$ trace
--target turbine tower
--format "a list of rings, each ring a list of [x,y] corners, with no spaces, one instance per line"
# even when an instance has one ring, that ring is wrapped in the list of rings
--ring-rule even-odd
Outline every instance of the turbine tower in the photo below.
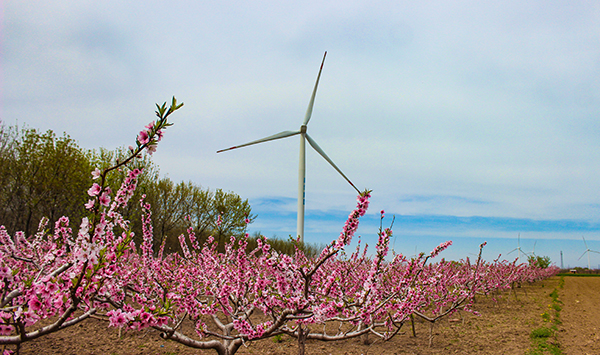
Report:
[[[361,192],[355,186],[307,133],[307,126],[310,120],[312,114],[314,102],[323,66],[327,52],[325,52],[309,103],[303,122],[298,131],[285,131],[260,139],[240,145],[217,151],[217,153],[244,147],[260,143],[284,138],[300,134],[299,170],[298,175],[298,201],[297,224],[297,235],[302,243],[304,242],[304,225],[306,166],[305,150],[306,140],[314,150],[318,153],[359,193]]]
[[[563,262],[563,252],[561,249],[560,253],[561,263],[561,269],[564,269]]]
[[[590,256],[589,257],[590,252],[596,253],[600,254],[600,252],[589,249],[589,247],[588,247],[584,237],[582,236],[586,248],[585,252],[577,259],[580,260],[587,252],[588,256],[588,270],[590,270],[591,272]]]

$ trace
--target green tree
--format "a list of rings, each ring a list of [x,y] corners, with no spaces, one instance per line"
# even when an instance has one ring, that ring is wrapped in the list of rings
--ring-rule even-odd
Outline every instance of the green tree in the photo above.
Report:
[[[131,221],[131,228],[135,236],[134,240],[138,243],[142,242],[141,211],[139,200],[145,195],[144,201],[151,205],[154,242],[155,246],[165,240],[167,252],[180,252],[178,236],[185,233],[190,226],[201,244],[211,235],[221,243],[228,237],[233,236],[238,237],[244,232],[246,225],[245,218],[251,223],[256,217],[252,215],[250,203],[233,192],[225,192],[218,188],[215,192],[208,189],[204,189],[191,182],[174,183],[169,177],[159,177],[159,168],[154,164],[149,155],[145,155],[127,164],[129,169],[140,168],[143,172],[138,179],[138,187],[130,203],[123,211],[123,216]],[[123,159],[126,155],[126,148],[121,148],[111,151],[101,148],[93,154],[94,167],[102,169],[113,164],[116,160]],[[114,192],[119,188],[118,183],[124,179],[126,171],[114,173],[108,184]],[[221,223],[216,224],[220,214]]]
[[[154,244],[160,244],[164,238],[167,238],[169,251],[177,250],[174,244],[178,243],[177,236],[185,232],[187,224],[185,219],[189,212],[189,207],[191,203],[193,187],[192,183],[187,183],[181,182],[177,185],[167,177],[165,177],[151,183],[145,201],[152,206],[152,220],[154,235]]]
[[[529,265],[544,269],[549,267],[551,263],[551,260],[549,256],[543,256],[530,255],[528,258]]]
[[[59,138],[50,130],[44,133],[40,133],[34,129],[24,129],[18,133],[3,130],[0,156],[0,183],[1,206],[0,211],[0,224],[4,224],[9,232],[23,231],[28,235],[37,230],[37,224],[43,216],[49,218],[51,227],[60,216],[69,216],[76,223],[86,213],[83,205],[87,199],[82,191],[87,191],[91,181],[91,167],[89,157],[67,134]]]
[[[251,214],[251,209],[247,199],[243,200],[239,195],[231,192],[225,192],[221,189],[217,189],[214,194],[213,199],[212,212],[217,214],[212,218],[214,228],[213,235],[221,246],[223,243],[223,237],[239,236],[245,231],[247,223],[252,223],[257,217]],[[220,214],[220,224],[216,222]]]
[[[20,131],[15,127],[6,127],[0,123],[0,225],[4,225],[10,233],[23,230],[28,236],[35,232],[42,217],[47,217],[50,221],[49,227],[53,228],[55,221],[62,216],[69,216],[73,225],[79,225],[81,218],[89,214],[83,205],[90,199],[86,192],[92,184],[91,171],[98,167],[101,171],[127,159],[128,148],[83,150],[66,134],[59,138],[51,131],[40,133],[34,129],[24,129]],[[228,236],[239,236],[245,231],[246,223],[254,220],[249,203],[233,192],[225,192],[219,189],[213,192],[188,182],[175,183],[167,177],[159,178],[159,168],[146,153],[127,163],[127,167],[112,172],[107,178],[106,184],[114,193],[118,190],[129,169],[141,169],[142,173],[138,177],[138,186],[129,204],[123,208],[122,215],[131,222],[130,227],[138,244],[142,242],[141,208],[139,202],[144,195],[146,202],[151,204],[155,246],[166,239],[167,251],[173,252],[180,251],[178,237],[190,226],[201,243],[212,235],[222,244]]]

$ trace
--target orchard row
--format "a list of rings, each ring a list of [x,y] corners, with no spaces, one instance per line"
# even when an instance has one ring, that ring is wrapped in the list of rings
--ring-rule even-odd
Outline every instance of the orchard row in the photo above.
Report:
[[[142,329],[150,327],[160,330],[163,337],[194,348],[213,349],[220,354],[233,354],[245,343],[285,334],[297,338],[299,353],[303,354],[306,339],[333,341],[370,334],[389,340],[415,315],[432,323],[456,311],[470,311],[475,296],[508,289],[517,284],[536,281],[554,275],[557,269],[504,261],[484,262],[480,253],[476,260],[430,262],[452,242],[442,243],[429,254],[408,258],[402,255],[388,255],[392,229],[380,227],[374,254],[360,243],[352,253],[346,251],[369,204],[370,194],[367,190],[358,196],[357,207],[349,216],[340,234],[315,257],[308,256],[298,246],[294,253],[286,254],[275,251],[264,237],[259,238],[255,248],[248,248],[248,237],[232,238],[222,247],[212,237],[201,244],[192,227],[179,237],[182,253],[166,253],[163,246],[154,247],[151,206],[141,199],[142,244],[136,245],[129,221],[122,214],[136,190],[140,169],[128,169],[128,164],[145,151],[154,152],[168,125],[168,117],[182,106],[173,98],[171,105],[157,106],[157,119],[139,133],[128,157],[106,169],[93,171],[94,183],[88,190],[89,200],[85,205],[90,214],[74,232],[68,217],[58,219],[51,234],[47,230],[47,219],[40,222],[39,230],[33,237],[19,231],[12,236],[0,226],[0,341],[7,355],[23,343],[81,322],[93,315],[106,317],[110,326]],[[128,172],[119,190],[114,193],[107,185],[107,176],[118,169]],[[327,331],[323,324],[336,324],[335,331]],[[193,329],[183,326],[184,322],[194,324]]]

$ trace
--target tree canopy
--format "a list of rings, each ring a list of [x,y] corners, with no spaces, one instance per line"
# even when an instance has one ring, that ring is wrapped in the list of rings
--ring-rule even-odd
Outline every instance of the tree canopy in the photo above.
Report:
[[[44,217],[49,218],[49,228],[62,216],[69,216],[73,224],[78,223],[89,213],[83,206],[89,197],[86,192],[92,181],[91,171],[97,168],[102,170],[125,156],[127,148],[89,150],[83,149],[66,134],[58,136],[52,131],[43,132],[30,128],[7,127],[0,122],[0,225],[4,225],[9,233],[22,231],[29,236],[38,230],[37,223]],[[256,219],[247,200],[232,192],[205,189],[191,182],[175,182],[167,177],[160,177],[158,167],[146,153],[130,163],[128,169],[142,169],[135,194],[124,212],[124,217],[132,221],[131,228],[135,235],[136,242],[141,241],[142,232],[140,218],[142,211],[138,202],[145,194],[144,201],[151,204],[153,213],[152,219],[155,238],[154,243],[159,244],[165,239],[167,251],[179,251],[178,236],[191,228],[202,243],[210,234],[219,241],[230,236],[238,236],[244,232],[247,224]],[[127,172],[123,170],[110,175],[108,183],[112,191],[117,191]]]

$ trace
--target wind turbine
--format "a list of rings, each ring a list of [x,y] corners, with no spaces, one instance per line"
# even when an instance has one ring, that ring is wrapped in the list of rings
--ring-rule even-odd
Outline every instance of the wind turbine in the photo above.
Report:
[[[537,262],[538,261],[537,257],[535,253],[535,248],[537,243],[537,239],[534,243],[532,252],[529,253],[528,261],[530,264],[533,260],[533,262]]]
[[[297,224],[297,233],[302,243],[304,240],[304,223],[306,167],[305,148],[306,140],[314,150],[318,153],[359,193],[361,192],[355,186],[307,133],[307,126],[310,120],[312,114],[314,102],[321,73],[327,52],[325,52],[316,81],[303,122],[298,131],[285,131],[260,139],[240,145],[217,151],[218,153],[260,143],[284,138],[296,135],[300,135],[299,169],[298,176],[298,201]]]
[[[600,252],[589,249],[589,247],[588,247],[584,237],[582,236],[586,249],[586,251],[580,256],[578,260],[580,260],[587,252],[588,256],[588,270],[591,270],[590,258],[589,254],[590,252],[599,253],[600,255]]]
[[[531,256],[536,257],[535,250],[536,245],[537,243],[537,239],[534,243],[532,252],[530,254]]]
[[[521,263],[520,260],[521,254],[526,255],[528,254],[526,253],[521,250],[520,243],[520,232],[518,235],[518,247],[514,249],[507,253],[507,255],[515,251],[518,251],[518,261],[519,265]]]

